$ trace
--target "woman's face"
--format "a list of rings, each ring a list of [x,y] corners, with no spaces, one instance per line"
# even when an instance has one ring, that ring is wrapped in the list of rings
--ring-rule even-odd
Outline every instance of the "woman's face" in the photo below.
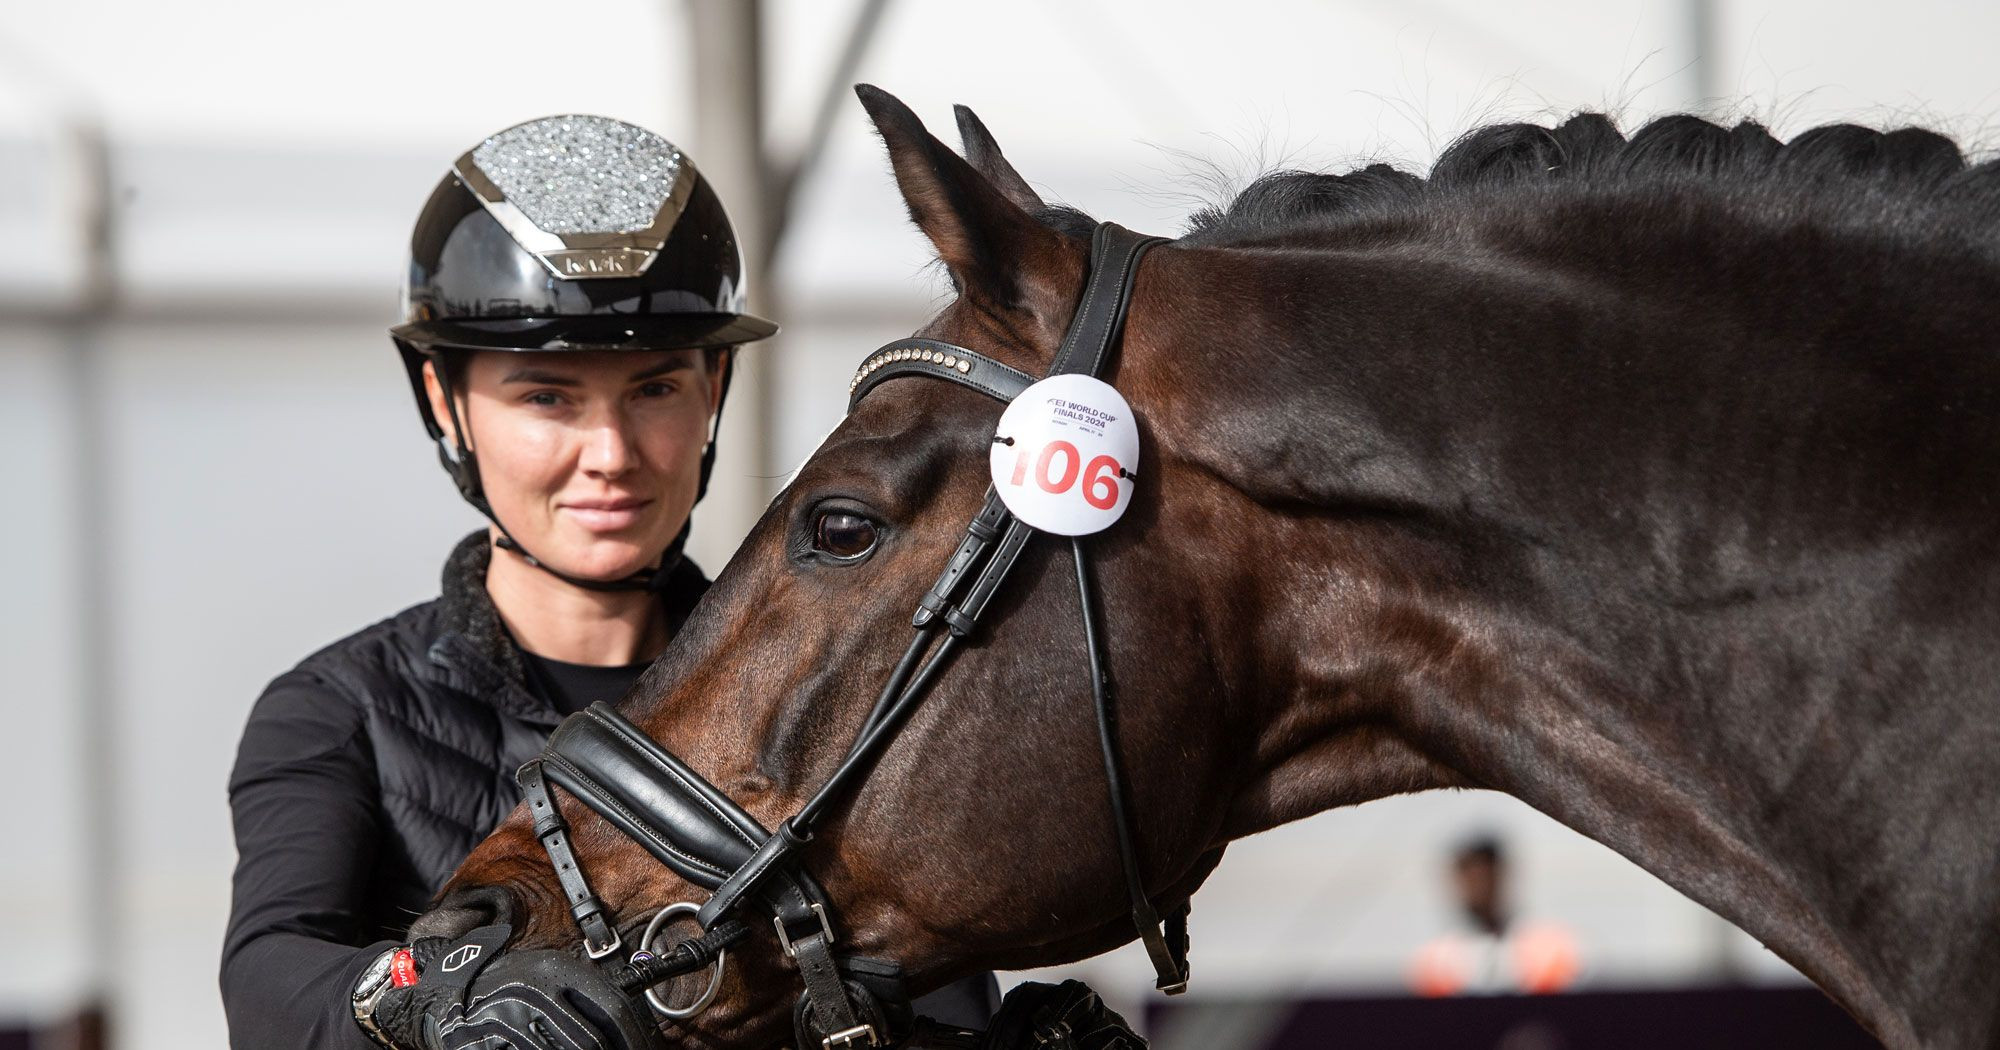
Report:
[[[457,417],[466,426],[486,497],[499,521],[521,546],[552,569],[584,579],[614,580],[655,565],[685,522],[695,502],[702,454],[719,394],[722,365],[712,375],[701,350],[666,350],[641,352],[553,352],[469,351]],[[435,416],[450,433],[452,422],[432,363],[425,364],[426,384]]]

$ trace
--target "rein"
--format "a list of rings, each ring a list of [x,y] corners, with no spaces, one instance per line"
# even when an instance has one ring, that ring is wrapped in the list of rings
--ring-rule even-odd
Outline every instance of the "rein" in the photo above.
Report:
[[[989,485],[983,505],[912,617],[913,639],[882,689],[846,758],[803,806],[771,832],[688,766],[607,705],[598,704],[564,722],[518,776],[534,819],[535,834],[548,854],[591,958],[598,961],[618,953],[623,943],[569,846],[568,830],[548,787],[561,786],[687,881],[712,891],[706,902],[673,905],[657,917],[614,977],[629,991],[644,989],[655,1010],[672,1019],[687,1018],[704,1007],[720,982],[727,948],[751,933],[742,912],[767,914],[782,950],[799,968],[806,989],[793,1014],[801,1050],[887,1045],[909,1029],[909,1001],[895,963],[835,956],[834,907],[797,857],[816,827],[865,778],[979,621],[1036,530],[1018,519]],[[1132,804],[1117,745],[1117,727],[1085,544],[1070,537],[1114,836],[1134,923],[1157,973],[1156,988],[1171,995],[1185,990],[1188,976],[1185,903],[1162,923],[1143,887],[1131,814]],[[1048,375],[1079,374],[1099,378],[1119,342],[1140,259],[1161,240],[1105,222],[1093,234],[1088,284]],[[968,387],[1007,405],[1035,379],[973,350],[934,340],[907,339],[889,343],[865,359],[851,384],[848,412],[883,381],[906,376],[928,376]],[[664,980],[711,965],[716,969],[704,993],[686,1007],[670,1007],[651,988]],[[704,933],[656,954],[649,947],[663,919],[692,910]]]

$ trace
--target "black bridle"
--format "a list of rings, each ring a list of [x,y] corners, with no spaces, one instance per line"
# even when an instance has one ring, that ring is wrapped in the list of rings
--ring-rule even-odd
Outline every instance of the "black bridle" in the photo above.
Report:
[[[806,989],[794,1016],[801,1047],[884,1046],[907,1021],[907,1002],[894,964],[834,956],[833,908],[798,856],[819,821],[865,777],[979,621],[1036,530],[1017,519],[990,486],[983,505],[911,620],[916,635],[891,674],[844,761],[798,811],[770,832],[720,791],[606,705],[597,704],[560,725],[541,756],[518,774],[535,822],[592,959],[618,953],[622,940],[582,873],[547,784],[558,784],[688,881],[713,892],[695,914],[703,933],[655,955],[642,943],[616,973],[627,989],[638,990],[714,963],[752,928],[739,915],[752,907],[770,916],[780,945],[799,967]],[[1185,990],[1188,970],[1185,903],[1162,923],[1142,884],[1116,725],[1084,538],[1070,538],[1109,800],[1132,918],[1158,974],[1156,987],[1170,995]],[[1094,230],[1087,288],[1048,374],[1100,376],[1120,338],[1140,259],[1160,241],[1106,222]],[[948,380],[1008,403],[1035,380],[978,352],[935,340],[907,339],[888,344],[864,360],[850,388],[849,413],[867,393],[889,379],[916,375]],[[675,1009],[653,1002],[668,1017],[686,1017],[706,1002],[706,994],[691,1007]]]

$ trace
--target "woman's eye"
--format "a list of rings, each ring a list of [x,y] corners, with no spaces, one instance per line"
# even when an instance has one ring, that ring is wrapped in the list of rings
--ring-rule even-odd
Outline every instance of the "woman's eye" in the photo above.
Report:
[[[531,404],[545,407],[558,405],[561,401],[560,395],[550,391],[541,391],[529,394],[526,400]]]
[[[842,512],[825,512],[816,521],[814,546],[818,550],[839,559],[856,559],[868,553],[876,543],[876,527],[874,522],[857,514]]]

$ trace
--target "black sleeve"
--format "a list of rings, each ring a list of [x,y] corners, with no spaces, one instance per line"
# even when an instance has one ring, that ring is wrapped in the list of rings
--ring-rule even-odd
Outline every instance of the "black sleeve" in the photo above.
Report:
[[[308,674],[296,670],[274,681],[255,705],[244,732],[228,787],[238,854],[220,974],[223,1001],[233,1050],[375,1050],[353,1019],[349,995],[364,968],[390,943],[363,944],[363,902],[379,835],[376,777],[360,710],[345,697]]]

